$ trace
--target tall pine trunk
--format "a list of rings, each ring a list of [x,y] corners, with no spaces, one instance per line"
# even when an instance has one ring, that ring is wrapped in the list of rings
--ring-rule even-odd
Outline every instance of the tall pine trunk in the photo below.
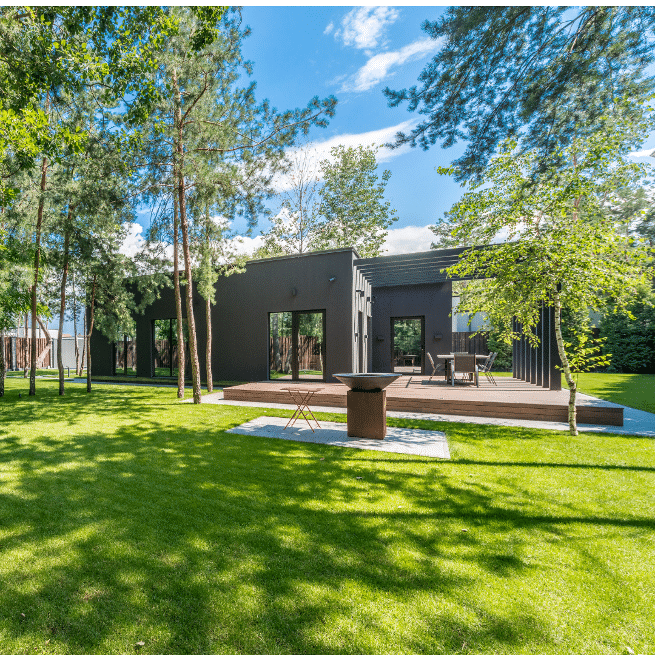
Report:
[[[86,336],[87,332],[87,320],[86,309],[83,314],[83,339],[82,352],[80,364],[79,376],[81,377],[84,366],[86,350],[87,342]]]
[[[70,236],[68,228],[65,233],[64,246],[64,256],[60,295],[60,312],[57,343],[57,356],[59,375],[59,395],[64,395],[64,369],[62,357],[62,351],[63,331],[66,297],[66,288],[69,260],[69,248]],[[69,221],[71,216],[71,210],[69,206]]]
[[[207,333],[206,358],[206,366],[207,388],[209,394],[213,391],[212,372],[212,364],[211,360],[212,356],[212,335],[211,312],[211,300],[209,296],[206,300],[206,311]]]
[[[31,290],[31,319],[32,323],[31,330],[30,376],[29,391],[29,395],[35,395],[36,391],[35,384],[37,365],[36,319],[37,315],[37,291],[40,261],[40,252],[41,232],[43,217],[44,202],[45,202],[44,194],[46,186],[48,162],[47,156],[42,158],[40,191],[37,214],[37,220],[35,232],[34,280]]]
[[[562,308],[560,295],[556,294],[554,298],[554,318],[556,338],[563,371],[570,391],[568,409],[568,418],[570,434],[574,436],[578,435],[576,411],[576,400],[577,388],[576,383],[571,373],[567,356],[565,351],[561,328],[561,318]]]
[[[75,272],[73,272],[72,291],[73,313],[74,346],[75,358],[75,372],[76,376],[79,376],[80,360],[80,353],[78,344],[77,321],[77,315],[76,317],[77,310],[76,295],[75,276]]]
[[[175,152],[174,155],[174,176],[173,199],[174,212],[173,241],[174,281],[174,286],[177,324],[176,328],[177,336],[178,368],[177,398],[184,399],[185,383],[186,349],[185,351],[182,311],[182,303],[180,286],[179,255],[179,221],[177,188],[175,183],[177,180],[177,173],[175,165]]]
[[[190,251],[186,207],[184,171],[183,129],[181,107],[181,96],[178,84],[177,75],[174,71],[173,80],[175,99],[175,123],[177,130],[177,165],[178,181],[177,179],[180,224],[183,241],[183,252],[185,267],[186,289],[187,323],[189,334],[189,339],[192,375],[193,397],[194,403],[202,403],[198,352],[193,307],[193,290]]]
[[[97,280],[97,274],[94,274],[92,288],[91,302],[89,308],[89,312],[88,331],[85,338],[86,346],[87,376],[86,374],[87,384],[87,393],[91,393],[91,366],[90,343],[90,338],[93,330],[95,315],[95,296]]]

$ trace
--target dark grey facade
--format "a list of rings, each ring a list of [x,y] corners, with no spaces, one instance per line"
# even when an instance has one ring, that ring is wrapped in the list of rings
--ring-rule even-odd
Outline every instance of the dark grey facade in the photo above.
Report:
[[[212,308],[212,366],[214,379],[251,381],[266,380],[269,372],[269,314],[277,312],[310,311],[325,311],[325,359],[324,368],[326,380],[334,382],[333,374],[341,372],[377,371],[392,372],[391,319],[395,317],[424,317],[426,349],[437,353],[441,346],[448,351],[451,343],[451,283],[441,275],[442,281],[408,285],[372,286],[375,277],[358,263],[375,263],[384,266],[386,260],[397,260],[383,257],[361,260],[352,248],[249,261],[243,273],[220,278],[216,285],[216,303]],[[136,315],[137,376],[149,377],[154,374],[154,320],[175,318],[174,290],[165,289],[158,300],[149,306],[144,314]],[[94,375],[111,375],[115,373],[113,344],[95,331],[91,343]],[[204,302],[194,288],[194,313],[201,367],[201,378],[205,379],[206,324]],[[423,370],[425,356],[422,352],[421,363]]]

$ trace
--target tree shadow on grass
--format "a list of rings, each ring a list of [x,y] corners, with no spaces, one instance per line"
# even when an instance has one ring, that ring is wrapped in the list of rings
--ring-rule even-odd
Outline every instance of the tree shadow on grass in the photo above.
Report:
[[[525,555],[532,541],[547,548],[557,539],[567,542],[568,552],[588,552],[571,537],[600,529],[653,531],[653,518],[625,518],[586,511],[573,499],[556,503],[514,474],[513,484],[477,472],[489,462],[465,461],[446,463],[366,452],[355,455],[336,448],[229,434],[222,431],[262,412],[255,409],[216,412],[173,409],[191,419],[182,426],[162,406],[146,413],[142,400],[126,400],[113,391],[98,400],[81,402],[75,421],[53,402],[47,416],[78,429],[69,435],[39,435],[29,439],[12,432],[1,441],[0,458],[5,484],[0,490],[0,544],[4,590],[0,604],[4,630],[10,645],[50,644],[53,651],[132,653],[138,640],[146,641],[141,652],[176,653],[335,653],[503,651],[539,651],[543,645],[553,645],[549,620],[532,600],[517,603],[512,613],[494,597],[480,596],[481,582],[502,592],[508,580],[520,587],[533,576],[550,577],[548,570]],[[141,415],[98,433],[79,428],[96,413],[116,413],[121,409]],[[611,576],[602,559],[595,566],[600,577]],[[540,462],[541,469],[557,478],[559,469]]]

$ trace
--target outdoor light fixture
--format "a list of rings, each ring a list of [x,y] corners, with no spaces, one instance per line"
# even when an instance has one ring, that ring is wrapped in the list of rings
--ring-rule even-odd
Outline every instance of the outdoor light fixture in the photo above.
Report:
[[[442,334],[440,333],[434,333],[433,338],[436,341],[442,339]]]
[[[294,286],[294,288],[292,288],[291,293],[292,296],[296,296],[297,294],[297,290]]]
[[[384,341],[384,339],[385,339],[383,335],[377,335],[376,338],[377,341]]]

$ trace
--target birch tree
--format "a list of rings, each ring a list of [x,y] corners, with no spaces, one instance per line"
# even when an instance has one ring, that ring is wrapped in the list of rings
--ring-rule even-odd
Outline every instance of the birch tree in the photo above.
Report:
[[[621,223],[612,209],[618,189],[636,188],[646,173],[645,166],[628,161],[626,154],[648,134],[652,114],[647,107],[633,105],[630,112],[624,112],[625,104],[618,103],[613,112],[605,113],[596,132],[558,151],[558,159],[569,164],[550,168],[536,180],[534,173],[539,152],[520,153],[514,141],[505,142],[485,170],[479,182],[471,182],[468,190],[434,229],[443,244],[490,245],[464,252],[461,261],[447,270],[449,274],[487,279],[465,289],[461,302],[470,312],[486,312],[493,325],[502,325],[501,334],[507,343],[520,336],[512,331],[512,316],[521,323],[523,334],[533,346],[540,342],[531,330],[537,325],[541,303],[553,307],[558,350],[569,391],[569,423],[571,435],[576,435],[576,383],[571,370],[582,362],[581,349],[590,348],[586,339],[563,340],[562,319],[564,310],[574,315],[602,309],[613,299],[613,311],[626,308],[634,297],[637,286],[645,280],[645,264],[654,255],[645,241],[630,234],[625,225],[635,217],[626,217]],[[458,174],[452,169],[438,169],[441,174]],[[576,325],[569,332],[576,334]]]

